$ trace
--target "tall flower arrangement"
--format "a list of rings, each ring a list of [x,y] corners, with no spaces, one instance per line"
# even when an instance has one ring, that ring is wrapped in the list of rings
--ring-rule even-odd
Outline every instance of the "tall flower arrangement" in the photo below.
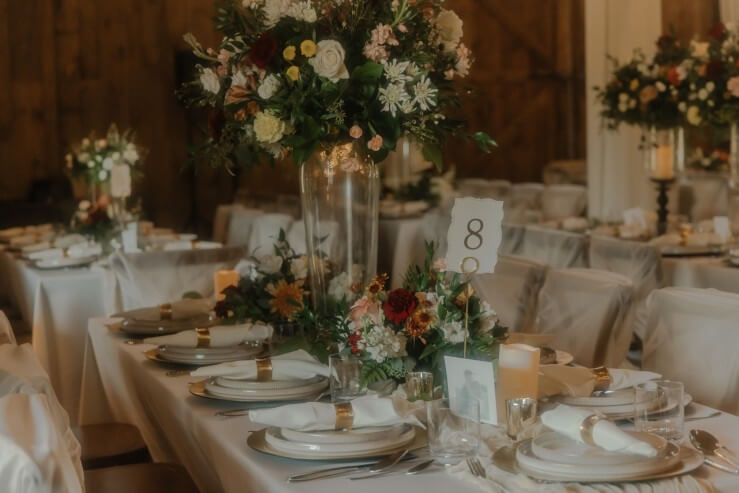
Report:
[[[120,133],[114,122],[109,128],[105,136],[101,138],[96,138],[94,132],[82,139],[65,157],[66,168],[72,176],[84,178],[88,183],[104,183],[110,180],[112,170],[117,165],[126,165],[134,169],[140,164],[146,152],[142,147],[135,143],[135,136],[131,130]]]
[[[379,163],[403,135],[411,135],[422,144],[426,158],[441,167],[441,146],[446,136],[454,134],[473,138],[485,151],[494,142],[484,133],[468,134],[462,121],[450,117],[449,110],[458,104],[458,93],[454,81],[468,75],[472,60],[470,50],[462,43],[463,23],[456,13],[442,7],[443,0],[223,0],[217,10],[216,26],[225,35],[217,49],[205,49],[189,33],[185,38],[200,61],[197,79],[182,87],[181,95],[189,104],[211,108],[209,123],[210,135],[201,148],[211,163],[230,166],[257,163],[262,155],[277,159],[290,154],[299,165],[321,146],[358,141],[372,159]]]

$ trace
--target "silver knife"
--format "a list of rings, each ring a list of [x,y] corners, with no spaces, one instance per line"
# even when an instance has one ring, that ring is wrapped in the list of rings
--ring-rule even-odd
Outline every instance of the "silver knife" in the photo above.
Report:
[[[395,465],[408,453],[407,449],[386,457],[379,461],[367,463],[327,468],[300,474],[289,476],[287,482],[295,482],[308,481],[333,477],[350,472],[355,472],[369,467],[369,472],[379,472]]]

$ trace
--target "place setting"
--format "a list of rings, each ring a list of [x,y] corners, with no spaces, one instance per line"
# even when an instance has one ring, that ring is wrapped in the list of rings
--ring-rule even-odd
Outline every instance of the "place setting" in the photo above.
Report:
[[[199,328],[208,328],[216,324],[217,319],[213,313],[213,302],[209,299],[184,299],[168,303],[116,313],[110,318],[121,319],[110,325],[112,331],[124,333],[132,337],[153,336],[172,334],[186,330],[191,330]]]

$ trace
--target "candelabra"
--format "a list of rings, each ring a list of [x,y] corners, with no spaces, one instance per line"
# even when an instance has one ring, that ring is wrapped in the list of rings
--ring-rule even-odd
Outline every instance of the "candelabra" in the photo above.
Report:
[[[657,211],[658,218],[657,225],[657,234],[662,235],[666,233],[667,229],[667,223],[668,211],[667,207],[669,199],[668,198],[668,192],[670,187],[676,179],[672,178],[665,179],[661,178],[651,178],[651,181],[656,184],[657,192],[658,192],[657,201],[658,206]]]

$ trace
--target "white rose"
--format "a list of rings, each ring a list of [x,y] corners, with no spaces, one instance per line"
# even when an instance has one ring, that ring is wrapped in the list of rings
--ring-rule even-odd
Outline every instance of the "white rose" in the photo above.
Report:
[[[442,10],[436,19],[435,26],[440,36],[442,42],[446,51],[452,51],[456,49],[463,35],[463,22],[455,12],[451,10]]]
[[[687,111],[686,118],[689,123],[696,126],[700,124],[702,120],[698,106],[690,106]]]
[[[204,89],[205,90],[214,94],[218,93],[220,89],[220,82],[218,76],[215,71],[209,68],[205,68],[201,73],[200,77],[200,81]]]
[[[127,148],[123,153],[123,159],[128,162],[132,164],[136,162],[139,158],[139,157],[138,153],[135,148]]]
[[[265,255],[259,258],[259,270],[266,274],[274,274],[279,272],[282,266],[282,259],[280,256],[272,255]]]
[[[286,129],[286,124],[281,120],[269,112],[258,112],[255,117],[254,124],[254,130],[257,140],[264,143],[273,144],[282,139]]]
[[[324,40],[317,43],[317,52],[315,56],[309,60],[315,71],[318,75],[327,78],[333,82],[336,82],[341,79],[349,79],[349,74],[344,62],[345,56],[345,52],[340,43],[334,40]]]
[[[98,177],[100,181],[105,181],[108,177],[108,172],[105,170],[100,170],[98,174]]]
[[[258,88],[257,92],[260,98],[267,100],[269,99],[280,89],[281,83],[280,79],[274,75],[270,74],[264,79]]]
[[[105,170],[111,170],[113,167],[114,163],[112,158],[110,157],[106,157],[103,161],[102,165]]]
[[[308,272],[307,256],[302,256],[292,260],[290,264],[290,268],[291,272],[296,279],[306,279]]]

